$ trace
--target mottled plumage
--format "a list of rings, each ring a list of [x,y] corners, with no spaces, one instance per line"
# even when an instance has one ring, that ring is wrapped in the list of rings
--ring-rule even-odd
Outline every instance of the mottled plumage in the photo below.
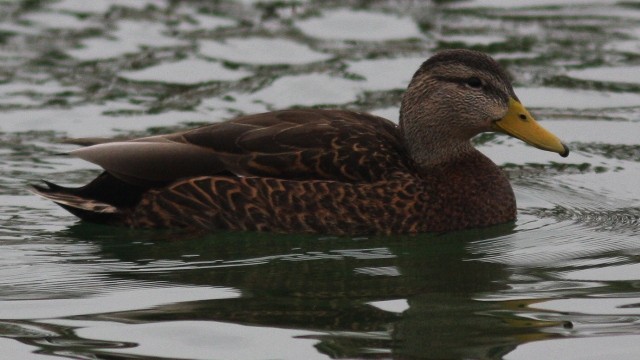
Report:
[[[105,170],[97,179],[82,188],[65,188],[49,183],[47,187],[35,186],[37,193],[54,201],[84,220],[135,227],[217,229],[336,234],[409,233],[452,230],[486,226],[511,221],[516,217],[515,199],[507,178],[497,166],[471,146],[469,139],[480,132],[494,130],[506,132],[538,147],[566,155],[569,151],[554,136],[538,126],[515,96],[506,74],[494,60],[483,54],[462,49],[441,52],[424,63],[416,73],[403,98],[400,127],[380,117],[358,112],[334,110],[287,110],[247,116],[178,133],[124,141],[107,141],[76,150],[70,154],[101,165]]]

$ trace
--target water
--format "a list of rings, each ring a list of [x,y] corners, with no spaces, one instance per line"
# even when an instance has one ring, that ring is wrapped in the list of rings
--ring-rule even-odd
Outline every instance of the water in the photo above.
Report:
[[[131,1],[0,1],[0,358],[25,359],[75,358],[82,359],[309,359],[348,358],[517,359],[636,359],[640,349],[640,141],[640,6],[633,2],[536,0],[500,1],[358,1],[336,2],[292,1]],[[482,230],[404,237],[343,238],[288,235],[221,233],[199,238],[177,231],[138,231],[80,223],[60,208],[29,193],[26,186],[46,177],[62,184],[84,184],[99,172],[93,165],[57,154],[75,148],[59,142],[66,137],[148,135],[261,111],[298,106],[348,107],[396,119],[401,94],[417,65],[439,48],[468,47],[492,53],[514,74],[516,93],[544,125],[570,144],[573,152],[566,160],[503,136],[485,135],[477,139],[478,147],[509,172],[518,200],[518,222]]]

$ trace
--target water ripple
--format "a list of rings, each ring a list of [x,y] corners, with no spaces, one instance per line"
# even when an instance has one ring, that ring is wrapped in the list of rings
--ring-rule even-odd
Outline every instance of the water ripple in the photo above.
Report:
[[[600,208],[570,208],[561,206],[557,206],[551,209],[530,209],[527,213],[543,218],[553,218],[559,221],[568,221],[585,226],[596,231],[629,232],[632,234],[640,234],[640,208],[636,207],[625,208],[621,208],[613,210],[604,210]]]

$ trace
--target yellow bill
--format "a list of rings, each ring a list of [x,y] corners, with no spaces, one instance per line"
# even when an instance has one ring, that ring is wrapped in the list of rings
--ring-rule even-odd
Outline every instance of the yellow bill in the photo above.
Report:
[[[517,100],[509,98],[509,108],[507,114],[499,120],[493,122],[492,128],[497,131],[508,134],[521,140],[528,144],[543,150],[559,153],[563,157],[569,156],[569,148],[561,142],[559,138],[538,124],[525,107]]]

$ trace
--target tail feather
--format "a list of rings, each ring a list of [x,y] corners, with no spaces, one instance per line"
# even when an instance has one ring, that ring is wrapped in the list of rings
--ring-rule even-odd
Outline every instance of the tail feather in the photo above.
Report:
[[[124,214],[137,205],[143,194],[148,188],[129,184],[115,177],[107,172],[103,172],[88,184],[77,188],[63,187],[47,181],[43,181],[44,185],[32,185],[32,191],[36,194],[53,201],[68,211],[84,220],[101,223],[114,224],[120,224],[124,222]]]
[[[74,193],[75,189],[67,188],[45,181],[43,181],[46,186],[36,185],[32,186],[31,191],[36,194],[54,202],[76,216],[84,220],[102,223],[117,223],[123,213],[117,207],[102,201],[80,196]]]
[[[37,189],[37,190],[45,192],[50,191],[59,191],[70,190],[70,189],[53,183],[45,180],[40,180],[49,188],[44,188],[41,186],[37,185],[33,185],[33,188]]]

